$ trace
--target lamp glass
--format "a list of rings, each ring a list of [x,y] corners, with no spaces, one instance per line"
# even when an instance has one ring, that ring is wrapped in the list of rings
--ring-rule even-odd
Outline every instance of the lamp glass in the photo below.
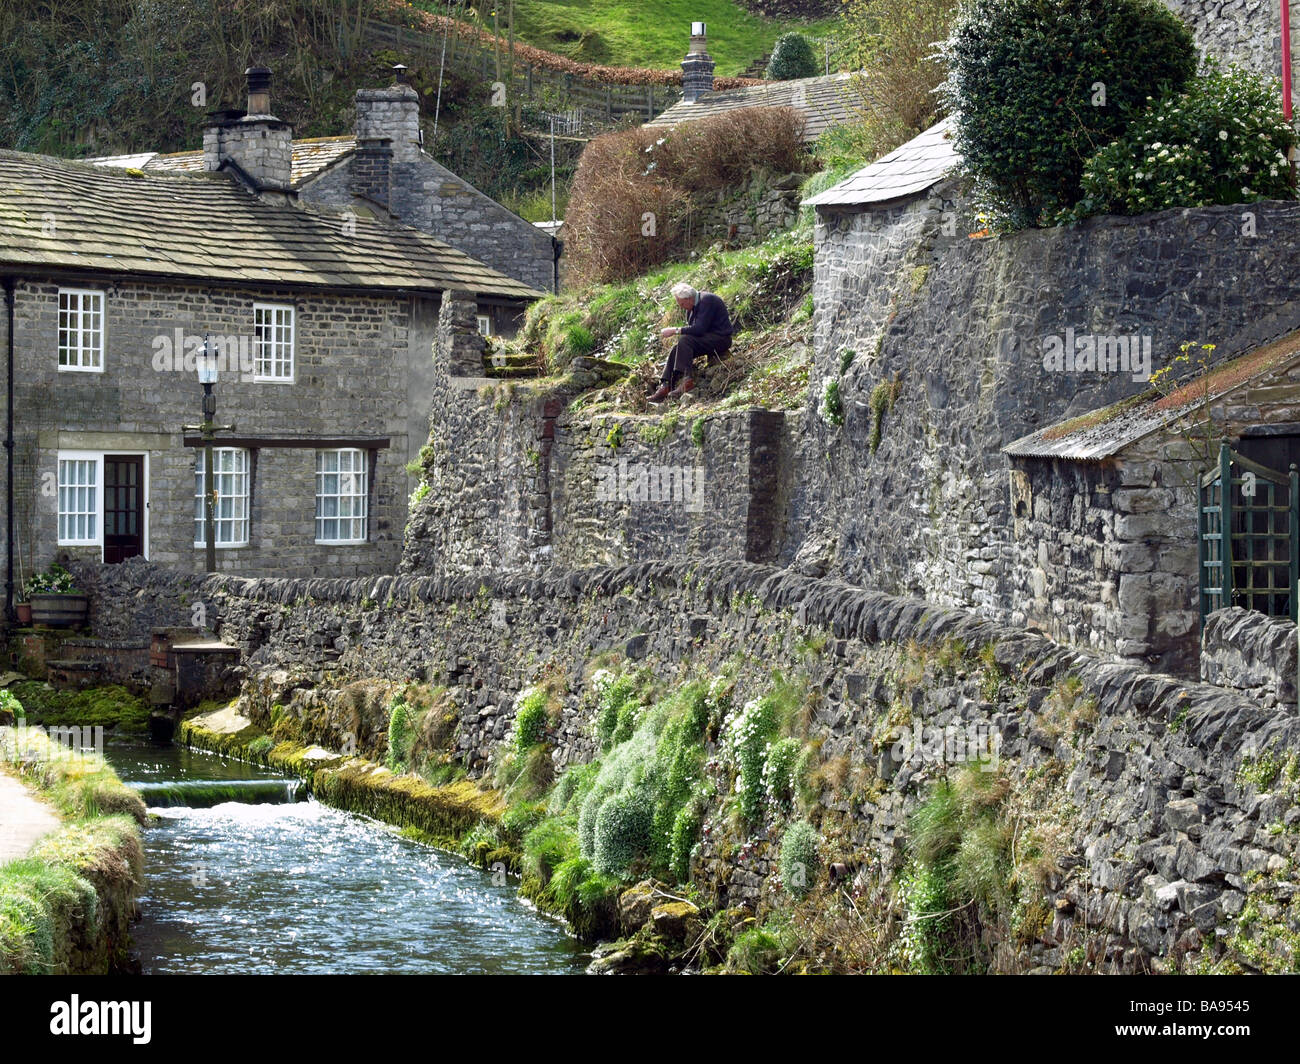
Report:
[[[706,32],[706,23],[701,21],[697,22],[692,22],[691,27],[691,36],[704,36]]]
[[[197,370],[200,384],[217,384],[218,374],[217,359],[214,355],[203,354],[198,357]]]

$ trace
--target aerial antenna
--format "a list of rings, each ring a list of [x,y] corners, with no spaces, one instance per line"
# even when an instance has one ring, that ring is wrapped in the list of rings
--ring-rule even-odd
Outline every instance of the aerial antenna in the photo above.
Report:
[[[444,36],[441,55],[435,111],[435,116],[433,136],[435,141],[437,136],[440,110],[440,103],[446,55],[447,41],[451,20],[452,0],[448,0],[446,21],[444,25]]]

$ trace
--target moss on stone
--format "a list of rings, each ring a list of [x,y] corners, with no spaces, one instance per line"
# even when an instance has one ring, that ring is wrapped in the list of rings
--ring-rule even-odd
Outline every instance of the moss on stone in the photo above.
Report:
[[[148,732],[151,711],[148,702],[119,685],[111,685],[76,691],[60,691],[41,681],[29,681],[15,684],[11,689],[26,709],[29,725],[99,727],[127,732]]]

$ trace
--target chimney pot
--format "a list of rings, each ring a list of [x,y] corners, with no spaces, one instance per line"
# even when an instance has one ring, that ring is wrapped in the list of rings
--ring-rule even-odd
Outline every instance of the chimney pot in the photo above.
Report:
[[[702,94],[713,91],[715,63],[707,51],[706,24],[702,22],[692,22],[690,45],[688,54],[681,64],[683,72],[683,98],[686,103],[695,102]]]
[[[271,73],[270,69],[263,66],[254,66],[246,69],[245,74],[248,94],[247,114],[270,114],[270,95]]]

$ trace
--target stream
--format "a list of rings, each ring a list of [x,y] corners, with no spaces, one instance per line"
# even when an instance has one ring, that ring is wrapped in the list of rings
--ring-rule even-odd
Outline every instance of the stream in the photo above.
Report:
[[[515,883],[495,884],[491,875],[448,853],[402,837],[382,823],[327,807],[302,795],[298,781],[266,769],[175,746],[109,743],[104,754],[125,783],[140,790],[150,808],[151,824],[144,830],[145,882],[139,901],[142,918],[132,933],[144,973],[239,974],[296,973],[558,974],[583,972],[588,958],[560,924],[537,913],[518,897]]]

